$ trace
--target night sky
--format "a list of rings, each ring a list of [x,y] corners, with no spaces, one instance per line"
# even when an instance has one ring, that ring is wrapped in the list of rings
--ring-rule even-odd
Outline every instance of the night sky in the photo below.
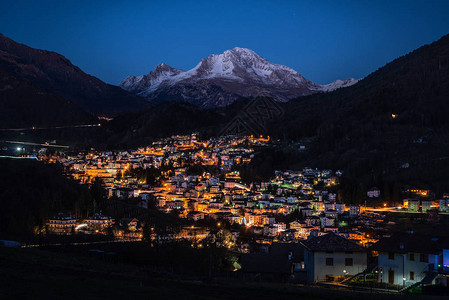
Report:
[[[195,66],[202,58],[214,53],[219,53],[237,46],[249,48],[272,62],[289,66],[316,83],[328,83],[336,79],[359,78],[366,76],[388,62],[425,44],[433,42],[449,32],[449,1],[377,1],[263,1],[169,1],[91,1],[28,1],[0,1],[0,32],[16,41],[37,48],[55,51],[62,54],[86,72],[112,84],[117,84],[128,75],[146,74],[162,61],[173,67],[186,70]]]

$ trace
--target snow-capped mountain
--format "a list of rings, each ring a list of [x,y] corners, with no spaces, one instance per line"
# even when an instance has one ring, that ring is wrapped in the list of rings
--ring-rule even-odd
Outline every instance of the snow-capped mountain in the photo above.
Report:
[[[325,85],[321,85],[321,86],[320,90],[324,92],[330,92],[340,88],[347,87],[351,86],[358,82],[359,80],[351,78],[349,78],[344,81],[340,80],[336,80],[333,82]]]
[[[249,49],[236,47],[221,54],[214,54],[200,61],[193,69],[186,71],[173,68],[165,64],[160,64],[147,75],[127,77],[120,85],[123,89],[140,95],[153,102],[159,102],[167,100],[184,101],[206,108],[229,105],[239,97],[271,96],[278,101],[285,102],[293,98],[319,92],[328,92],[343,87],[349,86],[356,83],[356,79],[348,79],[344,81],[338,80],[326,85],[321,85],[313,83],[294,70],[289,67],[272,63]]]

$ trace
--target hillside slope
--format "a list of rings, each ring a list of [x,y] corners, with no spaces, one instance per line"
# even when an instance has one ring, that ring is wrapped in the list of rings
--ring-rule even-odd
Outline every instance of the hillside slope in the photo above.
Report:
[[[449,36],[447,35],[436,42],[422,47],[390,63],[374,72],[354,86],[327,94],[315,95],[286,103],[283,107],[285,113],[283,118],[271,124],[269,132],[276,136],[295,139],[307,137],[313,138],[308,153],[303,155],[303,163],[345,169],[354,174],[362,174],[373,177],[380,175],[403,176],[420,178],[419,174],[432,173],[429,167],[436,164],[443,168],[448,153],[449,139],[449,120],[447,116],[449,112]],[[424,177],[428,184],[434,184],[433,179]],[[410,168],[400,168],[408,163]],[[437,173],[439,169],[434,170],[433,174]]]
[[[107,84],[97,78],[85,73],[79,68],[73,65],[68,59],[61,55],[54,52],[36,49],[27,46],[16,42],[0,34],[0,69],[5,71],[25,81],[31,82],[40,88],[48,90],[73,102],[93,113],[99,115],[113,115],[125,111],[134,111],[144,108],[148,106],[147,102],[141,98],[123,90],[119,87]]]
[[[49,91],[41,89],[30,83],[20,79],[3,70],[0,69],[0,129],[7,128],[19,128],[36,126],[37,127],[46,127],[68,125],[91,124],[95,124],[99,121],[95,116],[87,112],[77,105]]]

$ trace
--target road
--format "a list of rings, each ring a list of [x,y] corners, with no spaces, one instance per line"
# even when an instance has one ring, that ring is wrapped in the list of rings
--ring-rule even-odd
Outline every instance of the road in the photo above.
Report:
[[[69,146],[65,145],[50,144],[44,143],[45,144],[39,143],[35,143],[19,141],[0,141],[0,143],[6,143],[23,145],[40,146],[47,147],[64,148],[69,148]]]
[[[34,127],[36,126],[21,128],[0,128],[0,131],[19,131],[38,130],[43,130],[58,129],[77,128],[82,128],[97,127],[101,127],[101,124],[99,123],[97,124],[91,124],[71,125],[60,126],[50,127]]]
[[[22,248],[32,248],[46,246],[57,246],[76,245],[92,245],[97,244],[116,243],[136,242],[140,241],[136,239],[130,239],[128,240],[117,240],[103,241],[83,242],[62,243],[58,243],[38,244],[26,244],[19,246]]]
[[[402,213],[419,214],[423,214],[423,212],[419,211],[410,211],[405,208],[401,209],[399,209],[396,207],[375,208],[373,208],[367,207],[366,210],[366,211],[377,212],[381,212]],[[437,212],[440,214],[447,214],[449,213],[443,212]]]

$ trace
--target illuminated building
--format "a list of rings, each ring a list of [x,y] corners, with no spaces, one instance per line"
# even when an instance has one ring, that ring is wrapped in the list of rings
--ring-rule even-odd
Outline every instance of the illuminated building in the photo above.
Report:
[[[54,234],[61,234],[61,235],[73,233],[76,225],[76,219],[63,213],[59,213],[58,215],[48,220],[46,224],[48,232]]]

